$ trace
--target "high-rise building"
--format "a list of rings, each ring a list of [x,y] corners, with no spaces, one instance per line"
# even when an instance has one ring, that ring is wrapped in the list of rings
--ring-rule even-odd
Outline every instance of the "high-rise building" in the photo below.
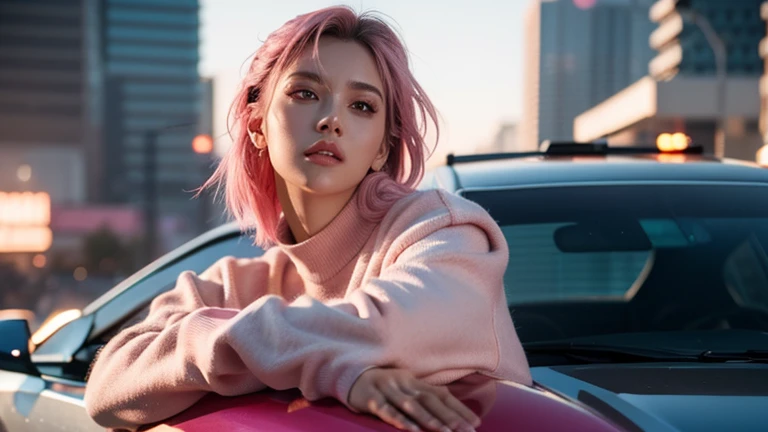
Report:
[[[762,73],[763,63],[758,50],[759,43],[765,32],[765,23],[760,16],[762,0],[732,0],[726,1],[690,0],[688,7],[698,15],[706,18],[714,31],[725,42],[727,57],[727,72],[729,77],[755,77]],[[716,64],[713,52],[703,32],[692,22],[685,20],[682,32],[679,37],[683,52],[682,59],[679,69],[679,76],[713,76],[716,72]]]
[[[154,173],[159,218],[165,227],[173,227],[182,233],[193,233],[196,229],[187,216],[199,213],[199,202],[191,199],[190,191],[200,185],[204,177],[197,154],[192,151],[191,142],[198,133],[202,104],[202,88],[198,70],[199,56],[199,0],[102,0],[106,105],[104,142],[106,201],[140,203],[146,199],[145,177],[152,164],[146,164],[148,154],[154,153],[155,166]],[[155,145],[147,149],[148,132],[156,136]],[[173,241],[165,247],[173,247],[177,241]],[[181,234],[173,237],[184,239],[185,235]]]
[[[654,0],[602,0],[587,8],[578,7],[580,3],[569,0],[535,0],[531,5],[526,18],[526,68],[524,72],[525,87],[523,116],[520,129],[520,146],[530,150],[543,140],[569,140],[573,138],[573,119],[586,109],[602,101],[646,74],[648,61],[655,55],[648,45],[648,37],[654,26],[648,18],[648,9]]]
[[[101,72],[89,54],[89,47],[99,43],[98,18],[91,13],[94,0],[61,0],[56,2],[37,0],[0,0],[0,191],[29,190],[48,192],[54,202],[81,202],[98,195],[101,176],[98,136],[100,101],[98,84]],[[16,172],[20,169],[30,174],[19,177]]]
[[[763,145],[768,144],[768,23],[763,23],[763,29],[764,33],[759,44],[759,54],[762,59],[762,74],[759,85],[760,91],[760,114],[759,121],[760,131],[763,137]],[[760,11],[760,15],[763,21],[768,21],[768,1],[763,1]]]
[[[538,144],[539,132],[540,70],[541,14],[541,2],[534,0],[528,7],[524,22],[524,30],[525,38],[523,63],[524,67],[523,74],[524,83],[522,91],[523,96],[521,120],[518,129],[518,146],[523,150],[535,150]]]
[[[678,66],[675,57],[662,57],[655,62],[657,75],[664,76],[664,58],[670,59],[668,79],[660,81],[645,77],[581,113],[574,122],[574,135],[579,140],[590,140],[604,138],[617,145],[652,144],[661,133],[681,132],[686,134],[706,152],[719,156],[751,160],[762,143],[758,126],[760,105],[760,76],[763,69],[759,45],[765,33],[765,24],[760,17],[762,0],[737,0],[725,1],[691,0],[678,9],[679,14],[669,14],[657,28],[661,29],[658,35],[676,27],[670,24],[682,22],[682,31],[677,37],[682,55]],[[723,42],[727,64],[720,81],[716,73],[717,64],[714,52],[707,35],[714,41],[718,39]],[[674,52],[664,48],[663,55]]]

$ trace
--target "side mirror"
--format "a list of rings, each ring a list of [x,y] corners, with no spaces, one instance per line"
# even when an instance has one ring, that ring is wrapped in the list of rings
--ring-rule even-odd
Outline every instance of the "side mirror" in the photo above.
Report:
[[[27,321],[23,319],[0,320],[0,334],[4,336],[0,340],[0,369],[6,371],[17,372],[31,375],[40,376],[39,372],[32,362],[29,348],[30,334],[29,326]]]

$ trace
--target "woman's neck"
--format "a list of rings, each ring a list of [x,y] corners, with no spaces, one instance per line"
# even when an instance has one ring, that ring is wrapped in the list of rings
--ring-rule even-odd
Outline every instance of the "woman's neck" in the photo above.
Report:
[[[277,194],[287,223],[296,243],[303,242],[322,230],[338,215],[349,201],[354,193],[354,189],[331,195],[321,195],[305,191],[297,187],[286,184],[284,180],[276,175],[276,182]]]

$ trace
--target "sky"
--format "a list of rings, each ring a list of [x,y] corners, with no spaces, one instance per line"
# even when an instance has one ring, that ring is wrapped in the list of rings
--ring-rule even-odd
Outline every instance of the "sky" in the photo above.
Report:
[[[521,115],[522,96],[523,18],[530,0],[422,1],[418,0],[201,0],[201,74],[215,79],[214,133],[217,137],[226,131],[225,122],[228,106],[249,59],[267,36],[288,20],[300,14],[332,5],[345,4],[357,10],[375,10],[388,16],[408,48],[414,74],[435,105],[441,117],[441,134],[435,157],[449,152],[472,153],[476,147],[490,142],[503,122],[517,120]],[[216,139],[219,148],[226,145],[226,139]]]

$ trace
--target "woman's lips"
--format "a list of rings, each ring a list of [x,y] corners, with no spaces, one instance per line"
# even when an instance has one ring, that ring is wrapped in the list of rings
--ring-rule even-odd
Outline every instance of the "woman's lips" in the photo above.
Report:
[[[330,166],[342,163],[344,160],[344,156],[341,150],[335,143],[323,140],[319,140],[304,152],[306,159],[319,165],[326,166]]]
[[[338,159],[331,155],[319,153],[313,153],[306,156],[306,159],[312,163],[322,166],[332,166],[337,165],[343,163]]]

